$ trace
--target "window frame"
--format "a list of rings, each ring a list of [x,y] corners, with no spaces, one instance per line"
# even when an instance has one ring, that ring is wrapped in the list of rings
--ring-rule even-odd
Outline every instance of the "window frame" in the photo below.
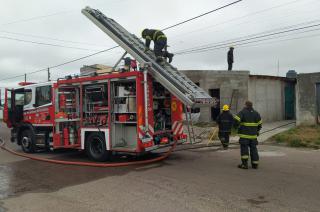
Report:
[[[35,88],[35,106],[38,107],[39,107],[47,105],[52,104],[52,85],[43,85],[45,86],[40,86]],[[48,101],[44,103],[41,102],[41,105],[39,101],[40,101],[39,98],[38,93],[41,92],[41,89],[46,88],[49,87],[50,90],[49,95],[50,93]]]

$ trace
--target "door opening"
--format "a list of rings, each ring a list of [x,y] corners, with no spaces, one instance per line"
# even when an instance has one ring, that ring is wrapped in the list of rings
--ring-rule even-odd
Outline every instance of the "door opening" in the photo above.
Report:
[[[210,95],[213,99],[213,107],[211,107],[211,119],[215,121],[217,117],[220,113],[220,89],[209,89],[209,93]]]

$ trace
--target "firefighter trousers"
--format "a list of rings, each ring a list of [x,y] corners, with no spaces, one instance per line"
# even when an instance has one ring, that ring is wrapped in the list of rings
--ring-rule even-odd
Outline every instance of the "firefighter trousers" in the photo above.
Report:
[[[161,39],[154,42],[154,52],[156,57],[161,57],[165,56],[162,54],[164,54],[163,50],[164,50],[167,44],[167,40],[165,39]]]
[[[243,164],[246,165],[247,165],[249,157],[249,154],[251,159],[251,164],[257,166],[259,162],[259,157],[257,147],[258,143],[257,139],[251,140],[253,139],[248,139],[240,138],[239,142],[240,144],[241,159]],[[250,155],[249,153],[250,151]]]
[[[230,132],[219,132],[218,136],[224,148],[227,148],[229,144],[230,134]]]

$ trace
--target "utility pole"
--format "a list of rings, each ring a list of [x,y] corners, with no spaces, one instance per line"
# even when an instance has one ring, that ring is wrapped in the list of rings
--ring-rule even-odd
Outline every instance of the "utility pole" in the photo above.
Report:
[[[26,83],[27,79],[27,74],[25,72],[24,76],[24,80]]]
[[[48,81],[52,81],[50,79],[50,67],[49,69],[48,67],[47,72]]]

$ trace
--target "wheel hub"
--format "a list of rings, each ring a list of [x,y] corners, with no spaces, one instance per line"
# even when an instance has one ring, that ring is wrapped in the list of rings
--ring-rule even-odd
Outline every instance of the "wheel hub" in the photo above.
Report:
[[[24,147],[29,148],[30,146],[30,142],[31,144],[30,140],[31,139],[27,137],[23,137],[22,140],[22,142],[21,142]]]

